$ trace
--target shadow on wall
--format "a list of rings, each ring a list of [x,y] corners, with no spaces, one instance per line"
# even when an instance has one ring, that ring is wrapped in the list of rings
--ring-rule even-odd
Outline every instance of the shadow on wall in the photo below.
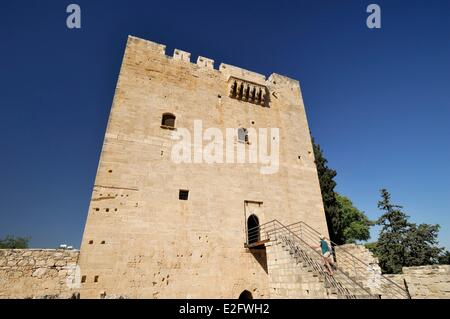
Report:
[[[264,270],[266,273],[267,274],[268,274],[267,259],[266,248],[264,247],[262,248],[256,248],[250,249],[250,251],[252,255]]]

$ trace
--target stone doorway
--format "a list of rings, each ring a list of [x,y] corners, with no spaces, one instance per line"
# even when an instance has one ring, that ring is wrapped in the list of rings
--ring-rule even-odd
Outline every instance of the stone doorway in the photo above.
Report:
[[[248,300],[253,299],[252,293],[250,291],[246,290],[245,290],[240,293],[242,294],[240,294],[238,299],[243,300]]]
[[[259,232],[257,228],[259,226],[264,222],[264,216],[262,206],[263,202],[253,201],[248,201],[248,200],[244,202],[244,214],[245,218],[244,222],[245,228],[245,243],[250,244],[256,242],[260,240]]]

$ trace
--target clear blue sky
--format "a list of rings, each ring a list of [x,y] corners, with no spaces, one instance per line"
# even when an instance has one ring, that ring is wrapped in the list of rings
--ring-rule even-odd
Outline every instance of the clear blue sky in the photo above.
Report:
[[[201,55],[215,59],[217,65],[224,62],[268,75],[274,71],[300,80],[312,133],[323,148],[331,166],[337,170],[338,191],[350,197],[356,206],[375,219],[380,214],[376,207],[380,187],[389,188],[395,202],[403,205],[414,222],[437,223],[441,225],[441,244],[450,249],[450,34],[450,1],[375,1],[338,0],[320,1],[193,1],[154,1],[59,0],[55,1],[0,1],[0,237],[9,234],[32,237],[32,247],[54,247],[63,242],[79,247],[104,134],[126,40],[128,34],[166,44],[170,54],[175,47],[192,53],[192,60]],[[71,30],[66,27],[66,5],[77,2],[82,8],[82,30]],[[365,26],[367,4],[379,3],[382,10],[382,30],[370,30]]]

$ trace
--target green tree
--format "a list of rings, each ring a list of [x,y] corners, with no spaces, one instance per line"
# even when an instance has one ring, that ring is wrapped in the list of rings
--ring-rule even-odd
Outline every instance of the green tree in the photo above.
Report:
[[[0,239],[0,249],[23,249],[28,248],[28,246],[30,238],[26,237],[16,237],[9,235],[8,235],[2,239]]]
[[[372,243],[367,243],[363,245],[368,249],[376,256],[380,255],[377,252],[377,242],[370,242]]]
[[[440,225],[419,224],[421,225],[411,224],[406,237],[406,247],[405,266],[418,266],[430,264],[435,264],[439,263],[439,259],[444,249],[438,247],[438,237]]]
[[[445,251],[440,255],[438,260],[439,264],[444,265],[449,265],[450,263],[450,253],[449,251]]]
[[[336,185],[334,178],[337,174],[336,171],[327,166],[328,161],[324,156],[320,145],[314,143],[314,138],[312,138],[313,149],[315,158],[315,162],[317,169],[323,202],[328,228],[330,235],[330,239],[338,244],[343,244],[341,236],[339,234],[340,225],[339,214],[339,204],[337,201],[334,189]]]
[[[376,247],[376,252],[379,259],[380,266],[384,272],[391,273],[400,273],[405,263],[405,254],[406,250],[405,243],[405,238],[409,225],[407,221],[408,216],[401,211],[402,207],[391,203],[391,196],[386,189],[381,189],[381,195],[382,199],[378,202],[378,208],[384,212],[376,223],[382,227]]]
[[[391,194],[385,189],[381,189],[381,199],[378,203],[378,208],[383,211],[382,216],[378,219],[377,224],[382,226],[378,240],[376,244],[372,244],[372,250],[379,259],[380,265],[384,273],[400,273],[403,267],[418,266],[437,263],[443,250],[442,248],[437,247],[437,238],[439,229],[439,225],[434,225],[422,224],[418,225],[408,222],[409,217],[402,210],[402,206],[396,205],[391,203]]]
[[[334,191],[336,184],[334,180],[337,174],[336,171],[328,166],[328,161],[324,155],[320,145],[316,144],[313,137],[312,139],[315,161],[317,169],[328,228],[330,235],[330,239],[337,244],[351,243],[360,240],[366,240],[370,238],[369,228],[372,224],[368,219],[363,212],[359,211],[353,204],[350,199],[340,195]]]
[[[364,213],[359,210],[355,207],[350,199],[346,197],[336,193],[336,197],[339,207],[339,211],[338,215],[339,221],[339,227],[338,234],[340,242],[350,243],[354,243],[359,240],[364,241],[368,240],[370,237],[370,228],[372,224]]]

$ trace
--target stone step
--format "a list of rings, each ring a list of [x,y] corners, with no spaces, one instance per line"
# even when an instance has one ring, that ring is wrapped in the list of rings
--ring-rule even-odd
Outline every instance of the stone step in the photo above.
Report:
[[[279,244],[280,249],[277,250],[277,262],[273,262],[271,266],[277,269],[277,274],[274,280],[271,284],[280,289],[279,293],[283,296],[294,297],[298,295],[304,298],[319,298],[346,299],[346,295],[351,294],[351,286],[355,284],[345,275],[341,273],[335,273],[335,284],[331,284],[325,280],[325,275],[322,270],[323,264],[323,260],[318,256],[305,254],[301,247],[295,249],[290,245],[281,241]],[[335,285],[340,285],[344,288],[349,285],[349,294],[342,291]],[[316,269],[317,266],[321,267],[321,271]],[[315,263],[313,266],[309,263]],[[344,283],[340,283],[341,279]]]
[[[309,275],[304,275],[298,274],[300,275],[278,275],[274,277],[277,281],[279,281],[291,283],[305,283],[318,284],[323,285],[323,281],[320,281],[318,277],[316,277]]]
[[[330,294],[338,295],[338,291],[335,287],[331,287],[326,289],[328,290]]]

